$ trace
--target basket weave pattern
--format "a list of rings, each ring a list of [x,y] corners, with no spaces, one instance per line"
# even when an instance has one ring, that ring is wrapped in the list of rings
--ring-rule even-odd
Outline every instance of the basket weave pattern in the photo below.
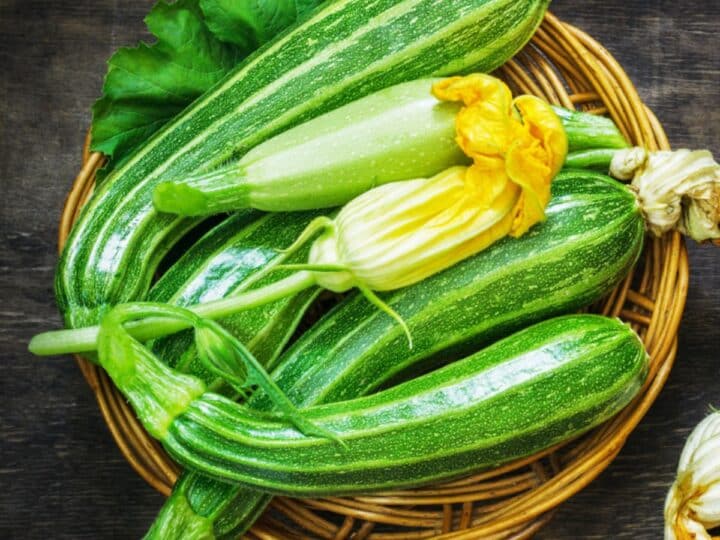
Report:
[[[620,414],[582,438],[519,461],[451,483],[366,496],[304,500],[276,497],[270,508],[246,536],[251,539],[285,539],[306,538],[376,540],[437,538],[468,539],[529,538],[551,518],[555,507],[587,485],[609,465],[662,389],[671,369],[677,348],[677,331],[684,308],[688,283],[688,262],[684,242],[677,232],[660,239],[648,237],[642,258],[634,271],[603,301],[591,307],[590,311],[619,317],[630,323],[642,338],[651,358],[648,380],[634,401]],[[611,116],[629,141],[653,150],[670,148],[664,132],[652,112],[645,107],[623,70],[605,49],[581,31],[548,14],[529,46],[495,73],[518,92],[534,94],[558,105]],[[139,424],[134,414],[102,370],[78,357],[80,369],[95,394],[104,417],[117,444],[134,469],[154,488],[168,495],[179,469]],[[104,163],[101,154],[91,153],[85,147],[82,169],[67,198],[60,225],[58,246],[61,250],[81,207],[92,192],[96,170]]]

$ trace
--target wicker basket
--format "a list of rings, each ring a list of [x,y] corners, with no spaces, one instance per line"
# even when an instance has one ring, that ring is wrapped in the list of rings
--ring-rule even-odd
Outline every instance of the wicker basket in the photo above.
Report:
[[[604,301],[592,307],[592,311],[617,316],[631,323],[641,336],[651,357],[650,374],[644,387],[632,404],[611,420],[580,439],[494,470],[446,484],[359,497],[304,500],[278,497],[246,537],[254,539],[283,539],[306,538],[376,540],[435,538],[472,539],[529,538],[552,517],[554,507],[582,489],[612,462],[631,432],[654,401],[669,375],[676,352],[678,327],[684,308],[688,283],[688,262],[683,240],[677,232],[660,239],[648,238],[643,256],[635,270]],[[656,118],[643,104],[629,79],[611,55],[588,35],[548,14],[529,46],[496,72],[517,91],[538,95],[551,102],[611,116],[631,142],[653,149],[668,149],[668,141]],[[79,358],[79,366],[96,396],[102,412],[116,442],[134,469],[158,491],[168,495],[179,471],[157,443],[145,433],[133,413],[102,370]],[[102,155],[89,153],[86,145],[84,165],[67,199],[60,226],[59,245],[61,249],[82,204],[92,192],[95,171],[102,165]]]

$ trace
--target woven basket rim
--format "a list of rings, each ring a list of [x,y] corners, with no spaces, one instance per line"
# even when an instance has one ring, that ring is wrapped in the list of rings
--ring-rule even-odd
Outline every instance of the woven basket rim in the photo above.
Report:
[[[585,487],[612,462],[627,438],[655,400],[670,373],[677,349],[677,332],[687,296],[689,267],[685,244],[677,232],[647,240],[641,270],[635,269],[595,311],[627,320],[643,339],[651,358],[649,379],[634,401],[619,414],[572,445],[564,443],[530,457],[458,481],[416,489],[344,499],[299,500],[279,497],[272,502],[272,512],[281,513],[300,529],[289,529],[287,524],[267,513],[248,534],[249,538],[303,538],[301,531],[323,538],[454,538],[529,538],[549,520],[556,506]],[[607,50],[582,31],[555,18],[549,11],[532,41],[519,55],[498,70],[499,75],[517,89],[544,97],[569,109],[577,107],[611,116],[629,140],[650,149],[669,149],[668,139],[654,114],[644,105],[631,81]],[[101,369],[78,357],[78,365],[95,395],[110,432],[131,466],[153,487],[167,496],[179,472],[158,444],[143,431],[127,404]],[[62,249],[80,209],[92,192],[96,172],[104,163],[103,155],[89,152],[89,133],[83,152],[83,166],[65,202],[58,233],[58,250]],[[401,533],[373,533],[377,525],[390,524],[403,528]],[[510,491],[506,498],[486,493],[489,485],[498,491]],[[328,513],[338,516],[338,523],[326,519]],[[425,513],[412,509],[439,508]]]

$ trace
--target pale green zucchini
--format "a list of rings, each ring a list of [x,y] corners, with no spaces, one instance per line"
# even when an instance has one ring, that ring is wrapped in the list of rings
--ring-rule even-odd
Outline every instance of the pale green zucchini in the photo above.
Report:
[[[470,162],[455,141],[455,120],[460,104],[439,101],[432,95],[431,88],[436,79],[420,79],[384,89],[301,124],[266,141],[252,149],[238,161],[210,172],[171,182],[159,183],[153,194],[153,202],[159,211],[189,216],[199,216],[246,208],[274,211],[293,211],[340,206],[374,186],[394,181],[433,176],[451,166]]]
[[[154,206],[160,211],[187,216],[199,216],[246,208],[274,211],[295,211],[340,206],[375,186],[401,180],[431,177],[452,166],[468,164],[469,160],[456,143],[456,117],[461,104],[439,101],[430,92],[437,79],[421,79],[386,88],[301,124],[258,145],[237,161],[209,172],[158,184],[153,193]],[[628,145],[611,119],[554,107],[566,131],[571,152],[568,163],[574,166],[591,151],[611,158],[617,148],[623,148]]]

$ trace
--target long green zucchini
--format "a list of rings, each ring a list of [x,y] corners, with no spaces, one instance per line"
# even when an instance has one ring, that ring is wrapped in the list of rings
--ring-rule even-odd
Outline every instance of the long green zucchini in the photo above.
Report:
[[[273,493],[297,496],[337,495],[416,486],[499,465],[531,454],[578,435],[614,415],[629,402],[642,385],[647,372],[647,355],[639,338],[621,321],[592,315],[573,315],[540,323],[503,340],[474,355],[436,371],[371,396],[304,409],[302,416],[334,434],[346,447],[329,438],[304,436],[288,423],[259,416],[248,406],[239,405],[210,392],[193,401],[172,423],[162,444],[181,463],[199,471]]]
[[[403,81],[470,70],[488,71],[503,63],[526,43],[542,18],[550,0],[347,0],[336,0],[272,42],[232,71],[229,75],[151,139],[103,183],[83,211],[70,236],[56,273],[56,297],[67,326],[76,327],[96,323],[111,305],[144,296],[158,262],[185,231],[194,225],[194,221],[156,213],[152,205],[152,190],[161,181],[215,167],[228,160],[240,156],[265,139],[292,126],[372,92]]]
[[[604,175],[580,171],[563,171],[553,183],[553,197],[547,209],[547,220],[520,239],[505,239],[472,258],[418,284],[384,296],[385,301],[406,319],[416,343],[409,351],[401,330],[358,295],[350,296],[303,335],[282,358],[272,377],[299,407],[350,399],[370,393],[406,369],[421,370],[421,363],[444,361],[464,356],[486,343],[541,319],[579,309],[606,294],[622,279],[639,255],[642,246],[644,225],[631,191]],[[183,474],[147,538],[185,538],[182,523],[209,521],[217,537],[235,537],[249,527],[269,500],[269,496],[210,480],[194,473]],[[271,404],[260,395],[251,401],[254,408],[267,409]]]
[[[179,463],[212,476],[276,494],[295,496],[333,496],[418,486],[499,465],[526,456],[582,434],[620,411],[640,389],[647,374],[647,354],[639,337],[622,321],[596,315],[571,315],[538,323],[448,366],[373,395],[302,409],[302,417],[333,437],[316,436],[297,429],[294,422],[265,414],[209,391],[175,372],[165,372],[160,386],[153,369],[163,365],[154,357],[118,358],[113,347],[100,349],[100,360],[121,391],[125,392],[143,423]],[[137,388],[147,384],[149,393],[168,383],[175,387],[169,396],[158,391],[150,401],[147,394],[136,399]],[[188,393],[185,403],[177,402],[174,394],[179,390]]]

